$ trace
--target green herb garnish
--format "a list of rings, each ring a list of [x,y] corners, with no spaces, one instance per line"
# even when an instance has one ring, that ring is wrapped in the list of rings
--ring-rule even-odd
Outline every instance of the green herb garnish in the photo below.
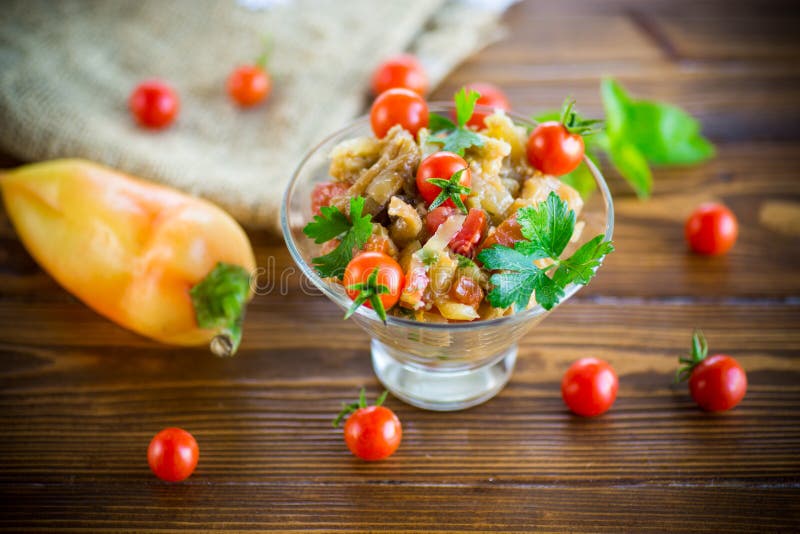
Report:
[[[569,258],[561,259],[560,256],[569,242],[575,227],[575,212],[553,192],[540,205],[521,208],[517,213],[517,220],[520,224],[522,234],[526,239],[515,244],[513,248],[497,245],[484,250],[477,257],[489,271],[503,271],[493,274],[490,279],[493,286],[486,299],[496,308],[504,308],[514,305],[517,311],[526,309],[534,292],[538,303],[546,310],[552,309],[564,295],[565,287],[572,282],[587,285],[606,254],[614,250],[612,243],[604,240],[600,234],[582,246]],[[544,268],[539,268],[533,261],[548,258],[554,263]],[[552,278],[546,273],[554,269]]]
[[[340,244],[329,254],[313,258],[312,263],[319,275],[325,278],[329,277],[342,278],[346,268],[353,256],[353,251],[362,247],[367,241],[372,233],[371,215],[362,215],[365,201],[363,197],[358,196],[350,199],[350,214],[349,218],[335,206],[320,207],[321,214],[315,216],[313,220],[304,227],[303,232],[317,243],[321,244],[336,238],[340,239]]]
[[[468,257],[464,256],[460,254],[456,254],[457,264],[458,268],[464,269],[471,268],[477,268],[477,265]]]
[[[428,127],[432,134],[427,141],[443,145],[442,150],[452,152],[463,157],[465,149],[473,146],[483,146],[484,140],[480,135],[465,126],[472,116],[477,101],[481,95],[476,90],[470,90],[468,94],[466,88],[462,88],[454,96],[457,124],[452,122],[449,118],[434,113],[430,114]]]

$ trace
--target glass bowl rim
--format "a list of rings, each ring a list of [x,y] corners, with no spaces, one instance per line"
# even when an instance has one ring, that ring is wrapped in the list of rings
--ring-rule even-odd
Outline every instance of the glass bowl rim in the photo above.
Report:
[[[346,309],[351,302],[342,288],[338,290],[319,276],[316,272],[303,258],[294,240],[288,221],[288,205],[291,195],[306,164],[324,146],[336,138],[343,137],[351,130],[355,130],[369,123],[369,114],[364,114],[355,119],[342,128],[328,135],[313,147],[307,151],[295,169],[286,187],[282,197],[280,219],[283,236],[293,260],[300,268],[302,273],[331,300]],[[387,316],[386,326],[409,327],[436,330],[469,330],[502,325],[534,318],[552,311],[572,297],[584,285],[572,283],[565,288],[564,295],[557,305],[550,310],[545,310],[540,304],[522,311],[492,319],[463,322],[427,323],[392,315]],[[584,155],[583,159],[594,179],[603,198],[606,210],[606,226],[603,239],[610,241],[613,235],[614,223],[614,211],[613,202],[609,188],[602,174],[594,163]],[[454,109],[452,102],[435,101],[427,104],[430,112],[446,112]],[[380,323],[382,322],[373,309],[361,305],[355,312],[356,315]],[[532,121],[520,115],[505,111],[515,124],[530,127],[536,126]],[[494,112],[492,108],[484,106],[476,106],[475,110]]]

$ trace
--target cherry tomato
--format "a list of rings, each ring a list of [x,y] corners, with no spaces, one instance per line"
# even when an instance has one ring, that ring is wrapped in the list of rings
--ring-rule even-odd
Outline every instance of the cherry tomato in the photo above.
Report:
[[[480,93],[480,97],[476,102],[476,106],[483,106],[495,109],[501,109],[507,111],[511,109],[510,102],[502,90],[493,84],[481,82],[477,82],[466,86],[467,91],[474,90]],[[480,111],[476,109],[466,125],[480,129],[485,128],[484,119],[493,113],[489,112]]]
[[[377,284],[384,285],[389,289],[388,293],[378,295],[385,310],[391,309],[399,300],[404,284],[404,275],[401,267],[394,259],[382,252],[368,251],[356,255],[349,263],[346,268],[343,280],[343,284],[349,297],[354,300],[359,296],[360,291],[348,289],[352,285],[365,283],[376,268],[378,269]],[[372,305],[368,300],[364,304],[372,309]]]
[[[378,66],[372,77],[372,90],[374,94],[378,95],[389,89],[402,88],[410,90],[420,95],[424,95],[428,88],[428,80],[424,69],[415,56],[408,54],[401,54],[388,59]]]
[[[420,163],[417,171],[416,180],[417,190],[429,206],[443,190],[439,186],[426,181],[431,178],[450,179],[457,171],[465,169],[459,179],[459,184],[468,187],[471,183],[471,176],[468,164],[462,157],[450,152],[441,151],[430,155]],[[442,205],[455,208],[452,198],[448,198]],[[465,194],[460,195],[462,202],[466,198]]]
[[[607,411],[615,401],[618,388],[618,378],[612,367],[605,361],[595,358],[583,358],[572,364],[565,374],[562,381],[562,398],[571,411],[582,416],[597,416]]]
[[[152,129],[162,129],[173,122],[179,110],[179,99],[177,94],[169,85],[157,80],[149,80],[138,85],[130,96],[129,101],[130,110],[138,124],[144,127]]]
[[[708,203],[698,206],[688,219],[685,226],[685,237],[691,249],[698,254],[713,255],[724,254],[732,247],[738,237],[738,223],[734,214],[725,206],[715,203]]]
[[[573,171],[580,163],[584,154],[584,141],[580,135],[570,133],[564,125],[556,121],[550,121],[538,125],[531,134],[527,143],[527,157],[531,166],[547,175],[560,176]]]
[[[195,438],[188,432],[179,428],[170,427],[160,431],[151,441],[148,448],[148,462],[151,469],[156,476],[165,481],[172,482],[182,481],[190,476],[194,471],[199,458],[199,449]]]
[[[486,229],[487,221],[486,213],[482,210],[477,208],[471,208],[468,213],[461,229],[451,240],[448,245],[456,253],[470,258],[474,257],[476,248],[481,241]]]
[[[269,96],[272,86],[271,78],[264,68],[257,65],[244,65],[236,68],[230,75],[227,80],[227,90],[229,95],[232,100],[242,107],[251,107],[256,105],[263,101]]]
[[[370,117],[373,133],[379,138],[383,138],[394,125],[398,124],[415,136],[420,128],[427,126],[429,116],[427,103],[421,96],[407,89],[398,88],[388,90],[380,94],[373,103],[371,108]]]
[[[722,411],[730,409],[738,405],[745,395],[747,387],[747,380],[745,372],[735,359],[729,356],[718,354],[705,359],[694,368],[689,379],[689,385],[691,396],[699,406],[708,411]]]
[[[329,206],[335,197],[342,196],[347,192],[349,188],[348,184],[341,182],[327,182],[318,184],[314,188],[311,195],[311,206],[313,215],[320,215],[320,208],[324,206]]]

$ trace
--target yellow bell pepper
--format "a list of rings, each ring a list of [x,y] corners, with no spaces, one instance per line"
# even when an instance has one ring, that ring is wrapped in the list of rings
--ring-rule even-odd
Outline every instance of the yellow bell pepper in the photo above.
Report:
[[[168,344],[197,345],[210,342],[214,354],[225,356],[235,353],[241,338],[241,324],[246,304],[251,297],[250,276],[256,267],[253,251],[245,232],[227,213],[210,203],[166,187],[146,182],[88,161],[80,160],[56,160],[26,166],[0,174],[0,187],[8,215],[24,245],[37,262],[62,286],[96,311],[120,325],[142,335]]]

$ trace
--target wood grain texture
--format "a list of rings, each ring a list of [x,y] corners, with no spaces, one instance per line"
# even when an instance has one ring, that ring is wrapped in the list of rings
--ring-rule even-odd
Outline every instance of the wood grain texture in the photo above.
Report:
[[[658,169],[653,199],[640,203],[612,171],[608,176],[616,201],[615,251],[595,280],[523,339],[513,380],[493,401],[467,411],[445,414],[426,412],[389,399],[404,424],[404,443],[388,461],[367,465],[352,458],[330,422],[339,405],[365,386],[372,397],[380,392],[369,361],[368,338],[331,303],[307,290],[280,239],[250,231],[264,282],[275,286],[250,304],[240,355],[227,361],[213,358],[204,350],[167,347],[129,333],[94,313],[57,286],[29,257],[0,210],[0,530],[11,532],[69,530],[136,531],[169,530],[280,530],[428,532],[489,531],[657,532],[800,531],[800,240],[797,223],[800,210],[800,136],[795,125],[800,116],[798,7],[787,2],[530,0],[510,8],[508,37],[475,56],[450,76],[433,98],[445,98],[463,82],[485,79],[506,87],[516,109],[527,113],[559,105],[566,92],[575,95],[587,113],[600,112],[598,85],[601,75],[615,75],[637,95],[674,101],[696,115],[718,147],[718,158],[699,167]],[[748,372],[748,393],[741,405],[729,413],[710,415],[696,409],[684,386],[671,384],[678,355],[686,351],[694,327],[703,327],[713,351],[733,354]],[[589,354],[608,360],[621,376],[618,400],[608,415],[588,420],[569,415],[560,398],[560,378],[571,361]],[[694,205],[708,199],[726,202],[739,217],[741,234],[733,250],[723,258],[701,258],[685,252],[683,221]],[[198,471],[183,485],[162,484],[148,472],[145,446],[158,429],[175,424],[192,431],[201,447]],[[0,166],[17,162],[0,154]]]

